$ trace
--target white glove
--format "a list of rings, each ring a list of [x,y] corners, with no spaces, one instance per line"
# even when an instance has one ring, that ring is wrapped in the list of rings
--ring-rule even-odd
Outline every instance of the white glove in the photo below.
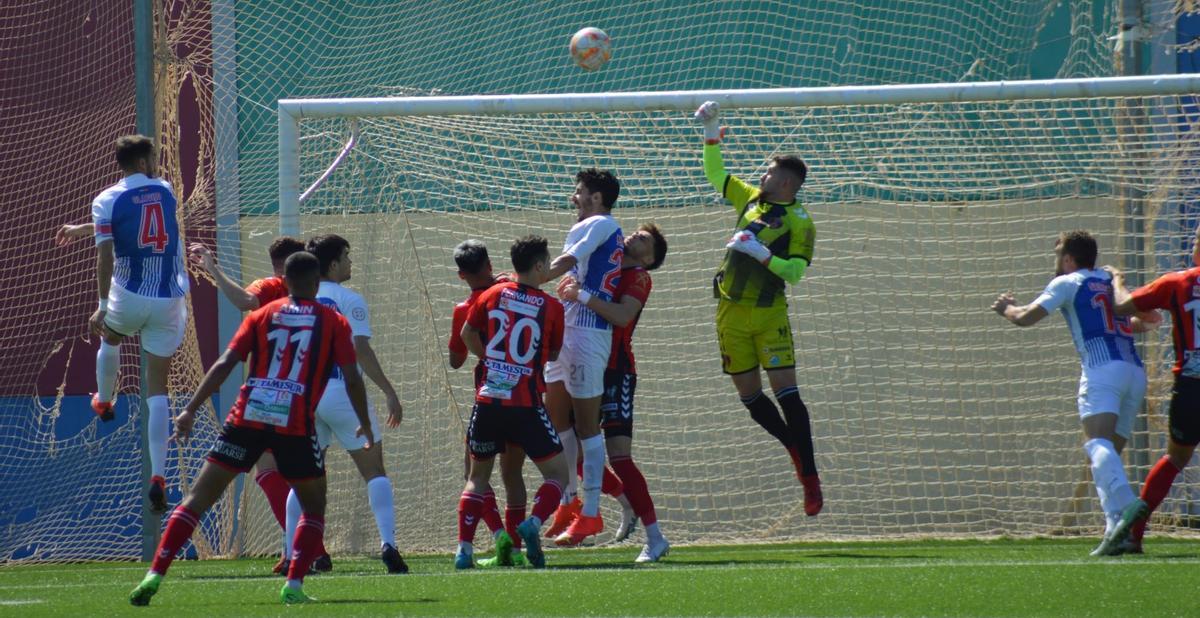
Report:
[[[719,104],[714,101],[707,101],[698,108],[694,115],[695,118],[703,123],[704,129],[704,136],[706,143],[716,144],[720,142],[723,132],[720,126],[719,119]]]
[[[770,259],[772,255],[769,249],[762,244],[751,232],[743,230],[734,234],[726,248],[743,253],[762,263],[764,263]]]

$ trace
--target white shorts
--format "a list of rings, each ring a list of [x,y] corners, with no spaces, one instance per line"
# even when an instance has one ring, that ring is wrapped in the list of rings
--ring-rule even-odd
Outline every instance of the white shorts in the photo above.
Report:
[[[164,358],[172,356],[182,343],[187,323],[187,306],[186,297],[172,298],[160,298],[143,296],[129,291],[114,283],[110,288],[108,299],[108,308],[104,321],[108,328],[118,334],[125,336],[140,334],[141,347],[149,353]]]
[[[544,375],[546,383],[565,382],[565,388],[573,398],[585,399],[602,396],[604,388],[603,379],[605,370],[608,364],[612,341],[612,332],[582,328],[566,328],[564,332],[563,346],[556,361],[547,362]]]
[[[1135,417],[1142,405],[1147,388],[1147,378],[1143,368],[1125,361],[1112,361],[1096,367],[1085,368],[1081,375],[1077,402],[1081,420],[1097,414],[1114,413],[1118,415],[1115,433],[1124,438],[1130,438]]]
[[[346,451],[362,449],[364,445],[364,439],[356,435],[360,423],[351,403],[343,381],[339,380],[330,380],[317,407],[315,417],[318,442],[322,449],[330,447],[334,436]],[[372,432],[377,442],[382,438],[374,410],[367,406]]]

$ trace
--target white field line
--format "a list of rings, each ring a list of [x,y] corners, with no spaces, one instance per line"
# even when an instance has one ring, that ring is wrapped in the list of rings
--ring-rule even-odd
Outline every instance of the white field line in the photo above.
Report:
[[[1144,560],[1101,559],[1043,560],[910,561],[872,564],[747,564],[737,563],[702,565],[672,565],[669,561],[662,563],[666,568],[652,566],[617,568],[552,568],[542,571],[530,569],[508,570],[480,570],[455,574],[455,576],[481,576],[512,575],[535,577],[550,574],[560,575],[573,574],[584,576],[600,572],[633,574],[638,572],[685,573],[701,571],[755,570],[849,571],[868,569],[934,569],[1034,567],[1093,567],[1116,568],[1123,567],[1144,568],[1158,565],[1169,566],[1200,563],[1200,557],[1148,561]],[[237,584],[260,586],[266,581],[279,582],[281,578],[264,573],[261,578],[233,577],[192,577],[168,578],[163,584],[170,587],[186,585]],[[0,585],[0,591],[34,590],[95,587],[101,586],[130,587],[138,584],[134,577],[126,582],[115,582],[109,577],[102,583],[93,581],[68,583]],[[395,575],[383,573],[371,574],[356,573],[338,574],[327,573],[312,577],[316,581],[351,579],[396,579]],[[445,571],[433,573],[409,573],[402,578],[443,577],[451,574]],[[108,573],[116,569],[108,569],[103,572]]]

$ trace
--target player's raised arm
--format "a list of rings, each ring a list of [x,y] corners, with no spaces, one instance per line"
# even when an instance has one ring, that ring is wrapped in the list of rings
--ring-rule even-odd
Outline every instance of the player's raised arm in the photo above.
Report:
[[[256,310],[260,305],[259,299],[223,272],[218,263],[215,256],[209,248],[199,243],[192,243],[189,247],[189,253],[193,262],[198,263],[208,272],[212,275],[217,286],[226,297],[235,307],[244,312]]]
[[[94,234],[94,223],[84,223],[82,224],[64,224],[55,232],[55,241],[58,246],[62,246],[70,243],[76,240],[90,236]]]
[[[1048,315],[1048,311],[1036,302],[1025,305],[1018,305],[1012,293],[1003,293],[992,304],[991,309],[1017,326],[1029,326],[1036,323]]]
[[[558,288],[560,300],[580,302],[617,327],[625,327],[636,317],[643,307],[643,303],[638,299],[630,295],[623,296],[618,303],[606,301],[594,296],[587,290],[582,289],[577,282],[570,280]]]

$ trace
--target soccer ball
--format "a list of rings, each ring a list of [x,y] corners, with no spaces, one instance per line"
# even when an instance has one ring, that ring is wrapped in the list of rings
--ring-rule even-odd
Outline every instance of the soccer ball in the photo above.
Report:
[[[572,59],[577,65],[587,71],[593,71],[602,67],[611,58],[611,40],[605,32],[597,28],[587,27],[578,31],[572,36],[569,48]]]

